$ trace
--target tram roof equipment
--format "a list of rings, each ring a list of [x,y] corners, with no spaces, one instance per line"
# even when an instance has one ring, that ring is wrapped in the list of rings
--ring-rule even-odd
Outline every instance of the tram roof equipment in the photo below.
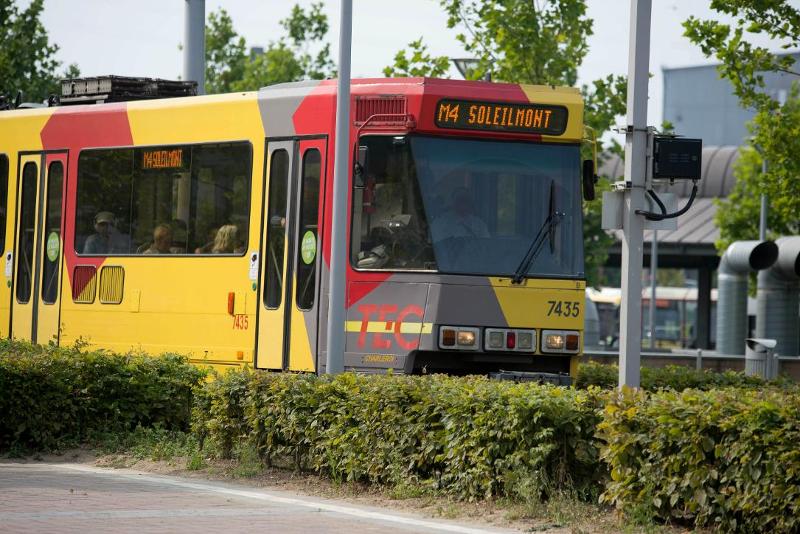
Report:
[[[178,81],[155,78],[115,76],[107,76],[65,79],[61,81],[61,95],[59,101],[60,105],[68,105],[117,102],[191,96],[197,95],[197,81]]]

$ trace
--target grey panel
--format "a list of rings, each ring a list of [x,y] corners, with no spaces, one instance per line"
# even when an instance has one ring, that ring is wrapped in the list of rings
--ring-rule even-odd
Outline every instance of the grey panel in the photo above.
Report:
[[[274,85],[261,89],[258,94],[258,104],[266,137],[279,137],[294,136],[296,132],[294,126],[293,117],[304,98],[321,83],[317,80]]]

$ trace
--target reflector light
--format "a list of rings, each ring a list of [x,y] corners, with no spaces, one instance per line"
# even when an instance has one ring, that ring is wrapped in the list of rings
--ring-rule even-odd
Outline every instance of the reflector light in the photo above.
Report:
[[[229,315],[234,315],[235,292],[230,292],[228,293],[227,310]]]
[[[532,350],[533,346],[533,337],[532,333],[528,332],[519,332],[517,339],[517,345],[519,349],[524,350]]]
[[[456,331],[453,329],[443,329],[441,336],[441,342],[442,346],[450,347],[455,346],[456,342]]]
[[[545,338],[545,344],[546,348],[559,350],[564,348],[564,336],[560,334],[548,334]]]
[[[566,350],[573,351],[578,350],[579,344],[579,336],[576,334],[567,334],[566,339]]]
[[[457,344],[463,346],[473,346],[475,343],[475,336],[474,332],[468,331],[459,331],[457,335]]]
[[[504,336],[503,332],[495,331],[490,332],[488,337],[489,341],[488,343],[490,348],[497,349],[502,349],[504,341]]]
[[[516,333],[514,332],[508,332],[506,335],[506,348],[510,349],[514,349],[516,346]]]

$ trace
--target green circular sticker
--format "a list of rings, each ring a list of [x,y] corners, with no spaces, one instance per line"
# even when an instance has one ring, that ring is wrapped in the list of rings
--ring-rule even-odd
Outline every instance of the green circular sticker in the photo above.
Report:
[[[305,264],[310,265],[314,261],[316,253],[316,237],[313,231],[309,230],[303,236],[301,243],[301,258]]]
[[[58,257],[60,249],[60,240],[58,232],[53,231],[48,235],[46,243],[46,253],[47,257],[51,262],[55,262]]]

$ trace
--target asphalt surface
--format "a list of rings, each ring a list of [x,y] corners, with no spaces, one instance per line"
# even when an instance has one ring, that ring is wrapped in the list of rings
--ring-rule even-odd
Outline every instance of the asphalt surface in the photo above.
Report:
[[[0,463],[0,532],[79,532],[83,534],[108,532],[141,534],[155,532],[222,532],[226,534],[241,532],[310,533],[447,533],[474,534],[490,532],[515,532],[510,530],[482,528],[451,521],[430,519],[409,514],[355,505],[339,501],[306,496],[282,490],[267,490],[224,483],[149,474],[130,470],[100,468],[79,464]]]

